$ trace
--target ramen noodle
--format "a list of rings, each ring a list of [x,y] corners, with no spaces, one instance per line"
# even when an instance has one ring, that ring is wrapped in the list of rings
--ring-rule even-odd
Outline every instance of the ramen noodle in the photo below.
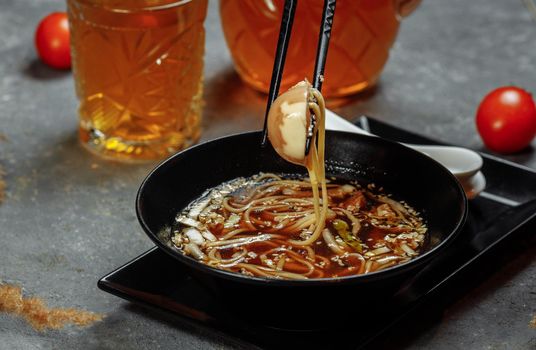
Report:
[[[311,242],[316,226],[315,211],[312,187],[308,179],[283,177],[273,174],[261,174],[248,178],[239,178],[211,189],[177,216],[172,236],[172,244],[182,252],[213,267],[257,277],[284,278],[290,279],[329,278],[368,273],[385,269],[410,260],[420,253],[427,229],[420,215],[406,203],[397,201],[385,194],[375,193],[354,182],[348,183],[331,182],[326,184],[327,200],[325,221],[319,238]]]

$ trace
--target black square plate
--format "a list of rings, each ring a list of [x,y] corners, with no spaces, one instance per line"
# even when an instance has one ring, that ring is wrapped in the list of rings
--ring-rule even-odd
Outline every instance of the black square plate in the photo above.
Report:
[[[262,348],[283,348],[299,346],[305,348],[362,348],[380,344],[381,335],[397,336],[397,325],[416,320],[423,321],[423,315],[427,317],[441,310],[491,273],[509,256],[529,245],[526,241],[534,240],[533,231],[536,227],[536,172],[528,168],[483,154],[484,160],[483,172],[487,180],[487,191],[470,203],[468,220],[463,231],[441,256],[436,259],[404,285],[402,289],[374,315],[367,315],[371,322],[349,334],[348,330],[302,331],[298,332],[264,327],[242,321],[229,313],[172,258],[155,247],[102,278],[98,283],[100,289],[120,297],[154,309],[174,314],[183,321],[213,330],[249,347],[256,346]],[[366,117],[361,117],[358,122],[361,126],[382,137],[402,142],[426,144],[439,144],[433,141]]]

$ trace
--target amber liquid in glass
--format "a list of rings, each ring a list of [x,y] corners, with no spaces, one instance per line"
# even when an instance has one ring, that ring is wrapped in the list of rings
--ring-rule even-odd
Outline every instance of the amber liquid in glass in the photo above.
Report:
[[[325,74],[326,78],[322,91],[325,96],[345,96],[365,89],[376,82],[388,58],[389,50],[395,39],[399,26],[399,16],[397,12],[397,2],[393,0],[339,0],[337,4]],[[220,0],[220,10],[222,23],[227,43],[231,51],[237,71],[248,84],[258,90],[268,92],[275,50],[284,0]],[[281,90],[284,91],[305,77],[311,80],[314,65],[323,1],[319,0],[298,1],[292,33],[287,56]]]
[[[207,0],[182,1],[172,0],[68,0],[73,68],[76,84],[76,91],[80,101],[80,139],[87,148],[101,156],[128,161],[141,161],[162,158],[197,141],[200,134],[200,125],[204,40],[203,22],[206,15]]]

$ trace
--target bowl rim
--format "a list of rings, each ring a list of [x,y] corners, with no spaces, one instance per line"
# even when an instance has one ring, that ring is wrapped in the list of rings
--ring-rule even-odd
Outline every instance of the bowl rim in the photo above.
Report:
[[[137,192],[135,203],[136,214],[140,225],[146,234],[158,247],[181,263],[185,264],[198,272],[207,273],[215,277],[242,283],[266,286],[303,287],[337,285],[341,283],[359,283],[387,278],[401,274],[410,269],[414,268],[431,259],[453,241],[461,231],[466,221],[468,214],[468,199],[461,185],[457,179],[448,169],[438,162],[415,150],[400,143],[382,138],[343,131],[325,130],[329,133],[346,134],[356,138],[363,138],[393,144],[423,157],[441,168],[447,177],[454,182],[457,191],[461,196],[462,212],[455,226],[440,243],[426,252],[404,263],[392,266],[387,269],[364,274],[325,278],[315,278],[299,280],[258,277],[250,276],[230,271],[212,267],[182,253],[176,248],[171,247],[162,242],[150,228],[142,214],[143,193],[147,185],[155,174],[172,162],[188,153],[213,143],[224,142],[228,139],[243,137],[251,137],[256,134],[261,135],[261,131],[251,131],[231,134],[202,142],[174,154],[162,161],[153,168],[143,180]]]

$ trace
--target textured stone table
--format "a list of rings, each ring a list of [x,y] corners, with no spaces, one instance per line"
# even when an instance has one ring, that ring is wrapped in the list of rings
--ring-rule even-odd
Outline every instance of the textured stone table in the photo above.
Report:
[[[7,172],[8,197],[0,209],[0,281],[23,285],[27,295],[41,296],[52,306],[78,307],[107,314],[106,320],[86,329],[70,328],[42,333],[35,332],[22,320],[0,313],[0,349],[91,349],[95,348],[126,349],[171,349],[234,348],[232,343],[216,335],[149,312],[98,290],[95,283],[99,277],[151,247],[151,243],[138,226],[133,205],[137,186],[153,165],[123,165],[100,160],[90,155],[78,145],[76,107],[71,74],[49,70],[37,61],[33,47],[33,31],[38,20],[51,10],[64,10],[64,2],[57,0],[1,0],[0,8],[0,130],[8,139],[0,143],[0,162]],[[519,0],[426,0],[418,11],[404,22],[389,62],[377,88],[358,97],[336,111],[350,119],[364,113],[384,121],[446,141],[477,149],[482,147],[474,126],[473,117],[477,103],[485,93],[494,87],[512,83],[536,92],[536,25]],[[527,325],[536,312],[536,249],[532,247],[446,311],[441,320],[403,346],[408,349],[536,349],[536,331]],[[263,97],[245,88],[233,71],[221,32],[215,0],[211,0],[207,20],[205,139],[260,127],[264,104]],[[536,154],[529,150],[509,159],[536,168]]]

